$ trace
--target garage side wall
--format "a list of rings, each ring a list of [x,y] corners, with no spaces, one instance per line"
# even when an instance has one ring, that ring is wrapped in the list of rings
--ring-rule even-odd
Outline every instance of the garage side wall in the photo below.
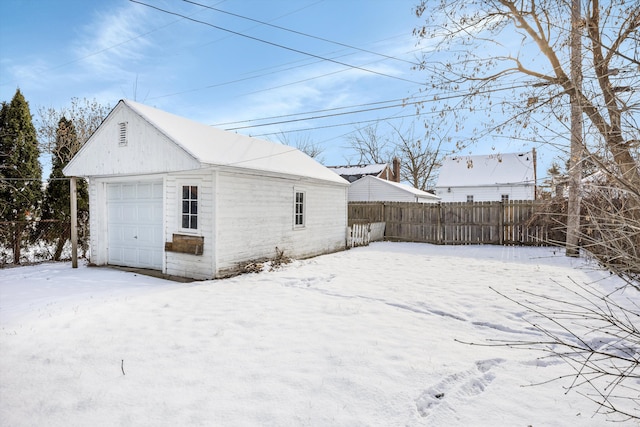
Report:
[[[217,228],[217,278],[237,272],[239,265],[248,261],[273,258],[276,254],[276,247],[289,257],[301,258],[343,250],[346,245],[347,213],[347,186],[336,185],[271,177],[246,175],[219,171],[216,196]],[[294,224],[295,200],[296,192],[304,194],[304,226]]]

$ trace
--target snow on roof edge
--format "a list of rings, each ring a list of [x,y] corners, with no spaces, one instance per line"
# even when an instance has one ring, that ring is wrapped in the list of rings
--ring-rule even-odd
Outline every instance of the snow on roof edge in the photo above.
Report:
[[[125,104],[195,159],[206,165],[236,167],[252,170],[298,176],[336,183],[348,186],[348,182],[332,171],[296,148],[212,127],[199,122],[130,100],[123,99],[119,101]],[[194,134],[186,138],[186,124],[190,127]],[[218,144],[213,150],[210,145],[211,139],[215,139]],[[246,157],[249,151],[256,153],[256,157]],[[276,157],[280,157],[280,161],[271,161]]]

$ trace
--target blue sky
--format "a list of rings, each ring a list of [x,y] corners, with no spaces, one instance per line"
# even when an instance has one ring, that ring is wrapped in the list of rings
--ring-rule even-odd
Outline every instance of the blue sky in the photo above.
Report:
[[[122,98],[132,99],[201,122],[225,129],[250,126],[236,131],[276,141],[284,131],[290,142],[306,138],[324,146],[323,163],[333,165],[357,161],[347,142],[349,133],[378,121],[408,128],[415,120],[413,106],[401,107],[399,100],[418,95],[426,76],[411,68],[420,54],[411,30],[420,22],[411,11],[418,0],[193,0],[229,13],[223,13],[181,0],[138,0],[179,15],[174,15],[127,0],[1,0],[0,5],[0,100],[9,101],[19,86],[34,114],[39,106],[59,108],[68,106],[72,97],[93,99],[113,107]],[[524,150],[521,146],[495,146],[495,142],[487,142],[487,147],[477,146],[470,149],[473,154],[481,154],[494,149],[505,152]],[[341,114],[375,107],[389,107],[366,112]],[[291,120],[295,121],[264,126],[254,125]],[[239,16],[269,23],[262,24]],[[313,118],[334,113],[331,117]]]

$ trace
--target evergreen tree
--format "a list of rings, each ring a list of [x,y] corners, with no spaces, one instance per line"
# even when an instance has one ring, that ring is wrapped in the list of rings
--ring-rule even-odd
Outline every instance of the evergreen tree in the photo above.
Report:
[[[14,263],[19,265],[20,259],[20,251],[23,241],[29,234],[24,232],[29,229],[29,220],[38,218],[38,212],[42,196],[41,179],[42,172],[39,160],[39,151],[36,133],[27,101],[18,88],[10,104],[3,103],[0,119],[0,200],[2,205],[0,209],[0,221],[4,222],[1,238],[3,244],[8,245],[13,249]]]
[[[77,132],[72,121],[63,116],[58,123],[52,161],[52,169],[45,195],[43,206],[43,219],[56,220],[55,222],[43,222],[44,237],[49,241],[56,241],[56,246],[53,258],[56,261],[60,259],[64,245],[70,238],[71,217],[70,212],[70,186],[69,179],[65,177],[62,170],[79,149]],[[77,211],[80,230],[85,230],[88,225],[88,193],[86,181],[78,179],[77,192]],[[80,243],[84,247],[86,243],[81,232]]]

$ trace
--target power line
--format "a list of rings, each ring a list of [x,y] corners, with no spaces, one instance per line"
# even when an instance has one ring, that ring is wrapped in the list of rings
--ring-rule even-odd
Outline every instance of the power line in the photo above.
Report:
[[[351,45],[312,35],[280,26],[272,24],[245,16],[238,14],[226,11],[190,0],[183,0],[184,2],[192,4],[218,12],[254,22],[267,26],[311,38],[348,48],[386,58],[404,62],[416,66],[420,64],[414,62],[391,56],[360,48]]]
[[[421,85],[422,83],[399,77],[356,66],[324,57],[308,52],[286,46],[273,42],[232,30],[204,21],[199,20],[179,13],[171,11],[136,0],[128,0],[131,2],[135,3],[169,14],[181,17],[190,21],[206,25],[219,30],[262,43],[304,55],[312,57],[340,65],[366,72],[415,84]]]
[[[310,66],[317,63],[323,62],[325,60],[319,60],[313,62],[279,69],[269,72],[257,75],[250,76],[228,81],[200,87],[147,98],[149,100],[164,98],[199,91],[199,90],[215,88],[250,80],[286,71],[294,70],[300,68]],[[300,83],[341,73],[349,70],[349,67],[341,70],[335,71],[312,77],[283,84],[239,95],[239,96],[243,96],[276,89]],[[263,70],[267,70],[280,67],[280,65],[266,68],[245,74],[252,74]],[[298,63],[304,60],[298,60],[282,64],[283,65]],[[343,57],[352,55],[352,53],[340,55],[336,57]],[[367,65],[379,62],[379,60],[369,62],[363,65]],[[405,53],[410,53],[421,50],[420,49],[416,49]]]
[[[403,101],[403,103],[386,106],[374,107],[372,108],[318,116],[308,117],[244,126],[229,128],[225,128],[226,131],[230,131],[288,123],[311,120],[330,117],[335,117],[363,112],[394,108],[455,99],[463,98],[469,95],[468,93],[459,93],[446,96],[438,96],[424,95],[425,100],[409,101],[398,99],[344,107],[338,107],[322,110],[269,117],[217,124],[211,126],[217,126],[229,124],[236,124],[298,116],[308,114],[314,114],[334,111],[345,109]],[[255,136],[261,136],[274,135],[278,134],[343,126],[343,124],[336,124],[295,130],[291,130],[257,135]],[[506,86],[502,88],[494,88],[483,93],[491,93],[528,87],[528,83],[524,83],[520,86]],[[347,123],[349,125],[388,120],[390,118],[382,119],[377,119]],[[426,114],[426,113],[414,113],[410,115],[399,116],[401,117],[420,116]],[[428,112],[431,114],[439,114],[440,111]],[[482,94],[482,92],[477,92],[476,95]]]
[[[242,126],[231,128],[227,128],[224,130],[231,131],[240,130],[244,129],[275,125],[279,124],[283,124],[301,121],[312,120],[346,115],[379,110],[391,108],[403,107],[407,105],[416,104],[416,102],[408,104],[396,104],[388,106],[373,107],[371,108],[345,112],[328,114],[310,117],[295,119],[285,120],[274,122],[254,125]]]
[[[400,102],[405,100],[401,98],[400,99],[396,99],[384,101],[380,101],[368,103],[346,106],[310,111],[302,113],[294,113],[255,119],[249,119],[237,121],[220,123],[210,125],[214,127],[229,125],[247,123],[255,121],[269,120],[297,116],[307,114],[313,114],[342,110],[350,108],[364,107],[389,103],[394,102]]]

